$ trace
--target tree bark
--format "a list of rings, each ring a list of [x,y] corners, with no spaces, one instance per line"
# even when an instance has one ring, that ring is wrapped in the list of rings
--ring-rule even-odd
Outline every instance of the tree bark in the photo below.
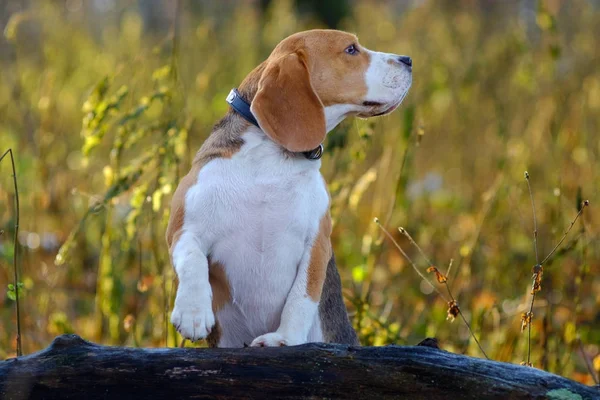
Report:
[[[117,399],[150,398],[154,399],[209,398],[228,399],[257,398],[291,399],[314,398],[380,399],[385,398],[438,399],[600,399],[600,391],[538,369],[468,357],[425,346],[356,347],[332,344],[308,344],[300,346],[276,348],[212,349],[147,349],[100,346],[86,341],[75,335],[64,335],[56,338],[47,349],[31,355],[0,362],[0,399]]]

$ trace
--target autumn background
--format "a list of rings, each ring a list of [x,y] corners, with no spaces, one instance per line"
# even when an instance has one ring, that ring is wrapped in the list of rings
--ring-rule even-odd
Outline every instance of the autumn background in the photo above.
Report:
[[[350,119],[328,134],[322,170],[332,194],[333,242],[351,315],[364,345],[413,344],[428,336],[437,338],[444,349],[483,358],[462,319],[447,321],[448,305],[415,271],[372,220],[377,216],[425,275],[445,294],[446,290],[427,269],[430,265],[396,228],[404,227],[443,274],[453,258],[447,282],[487,356],[495,360],[519,363],[527,360],[528,344],[527,329],[521,334],[522,316],[530,307],[534,257],[532,208],[524,173],[528,171],[536,208],[540,259],[547,255],[560,240],[586,198],[591,201],[553,257],[544,264],[542,285],[534,304],[531,331],[531,364],[592,385],[600,369],[600,217],[597,206],[600,194],[600,2],[591,0],[503,1],[322,1],[300,0],[227,1],[3,0],[0,5],[0,154],[12,147],[15,156],[20,202],[20,223],[17,248],[23,353],[44,349],[56,335],[72,332],[99,343],[132,346],[179,346],[182,341],[168,322],[177,283],[169,261],[164,236],[171,194],[213,125],[226,111],[225,95],[287,35],[304,29],[330,27],[355,32],[365,47],[412,56],[414,63],[413,87],[403,104],[393,115],[369,121]],[[15,356],[17,328],[13,274],[14,191],[9,157],[0,163],[0,359]]]

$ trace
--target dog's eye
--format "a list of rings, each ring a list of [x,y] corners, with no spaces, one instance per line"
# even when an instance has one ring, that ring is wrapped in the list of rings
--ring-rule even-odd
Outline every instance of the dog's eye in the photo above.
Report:
[[[351,55],[354,55],[358,53],[358,51],[355,45],[353,44],[349,46],[345,49],[345,52]]]

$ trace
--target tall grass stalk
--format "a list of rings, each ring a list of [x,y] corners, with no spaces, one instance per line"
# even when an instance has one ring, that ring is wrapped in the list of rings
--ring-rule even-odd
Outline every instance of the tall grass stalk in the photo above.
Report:
[[[533,310],[536,293],[541,289],[541,285],[542,267],[539,261],[539,256],[537,242],[538,231],[537,230],[537,222],[535,205],[530,183],[530,176],[526,170],[524,174],[528,187],[528,189],[532,207],[533,221],[534,228],[533,237],[533,242],[536,260],[536,264],[534,267],[533,284],[531,294],[532,296],[529,310],[524,319],[528,326],[528,343],[527,360],[526,365],[531,366],[531,321],[533,317]]]
[[[535,205],[530,183],[530,175],[526,170],[524,176],[528,186],[530,199],[532,206],[534,229],[533,239],[536,259],[536,264],[533,268],[531,299],[529,310],[528,312],[523,314],[522,317],[521,329],[528,328],[528,341],[527,360],[524,364],[528,366],[532,366],[531,359],[531,325],[533,317],[533,309],[536,295],[541,289],[541,284],[543,273],[543,265],[552,257],[563,242],[582,213],[583,211],[589,204],[588,200],[583,201],[580,206],[577,214],[570,224],[560,240],[543,260],[539,263],[539,257],[537,245],[537,225]]]
[[[447,276],[449,275],[453,262],[451,259],[448,268],[445,275],[442,275],[428,258],[423,251],[419,245],[415,242],[410,234],[402,227],[399,227],[399,232],[408,238],[409,242],[415,247],[430,266],[431,271],[436,273],[438,277],[438,282],[444,284],[447,290],[449,296],[451,300],[449,304],[453,304],[467,327],[471,336],[475,341],[483,355],[484,355],[486,359],[490,359],[489,358],[483,349],[479,341],[472,330],[470,324],[466,319],[456,300],[451,291],[448,281]]]
[[[411,243],[415,246],[428,263],[433,270],[435,270],[437,276],[438,282],[444,284],[447,290],[450,302],[441,292],[419,269],[409,256],[404,251],[393,237],[380,223],[378,218],[375,218],[375,222],[387,237],[392,241],[395,246],[409,263],[419,276],[431,286],[449,306],[448,314],[453,316],[457,313],[460,315],[470,334],[477,344],[480,350],[487,360],[489,359],[472,330],[470,325],[464,316],[448,285],[446,276],[440,273],[429,260],[421,249],[404,228],[400,227],[399,231],[408,238]],[[448,268],[447,275],[450,270],[453,262],[451,261]]]
[[[173,87],[177,87],[184,93],[185,88],[181,81],[178,66],[178,60],[180,49],[180,33],[181,27],[182,5],[181,0],[176,0],[175,9],[175,13],[171,29],[172,41],[172,46],[170,58],[171,67],[170,70],[170,76]],[[162,278],[163,306],[163,314],[165,347],[169,347],[169,326],[170,322],[169,317],[170,300],[171,294],[167,288],[167,279],[168,275],[164,260],[157,254],[157,244],[154,248],[154,256],[156,261],[159,265],[159,273]],[[152,234],[153,240],[156,240],[156,231],[154,223],[152,225]],[[175,173],[177,176],[177,184],[179,180],[179,165],[175,165]],[[158,189],[161,175],[160,170],[156,179],[156,184]],[[184,103],[187,96],[182,96]],[[183,108],[185,109],[185,103]]]
[[[13,248],[13,274],[16,310],[17,329],[16,346],[16,350],[17,356],[22,356],[22,343],[21,326],[20,309],[19,290],[20,288],[18,274],[18,236],[20,217],[20,213],[19,196],[17,178],[13,152],[12,149],[8,149],[0,158],[0,163],[8,153],[10,156],[12,169],[12,173],[15,195],[15,224]]]

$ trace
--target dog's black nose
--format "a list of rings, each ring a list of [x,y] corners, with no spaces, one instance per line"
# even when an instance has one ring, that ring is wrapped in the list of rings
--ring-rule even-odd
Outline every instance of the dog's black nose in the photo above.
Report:
[[[410,57],[406,56],[399,56],[398,59],[398,61],[408,66],[408,67],[412,67],[412,60]]]

